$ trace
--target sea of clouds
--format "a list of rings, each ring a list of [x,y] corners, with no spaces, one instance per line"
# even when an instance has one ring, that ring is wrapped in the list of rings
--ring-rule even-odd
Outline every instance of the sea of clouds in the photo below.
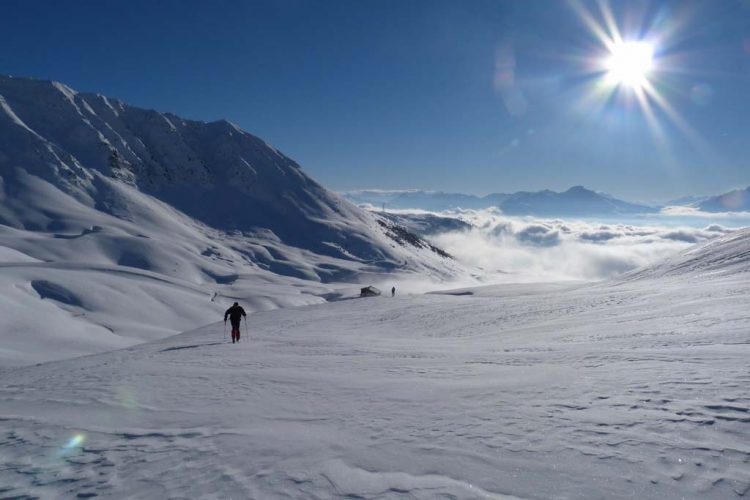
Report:
[[[731,232],[735,228],[704,220],[691,220],[689,225],[667,214],[634,223],[623,221],[596,222],[589,220],[569,220],[506,216],[496,209],[462,210],[438,213],[419,211],[398,211],[399,217],[418,219],[428,213],[447,218],[458,218],[471,224],[471,229],[445,231],[430,235],[428,239],[468,266],[477,268],[485,282],[523,282],[573,280],[603,280],[660,261],[691,246]]]

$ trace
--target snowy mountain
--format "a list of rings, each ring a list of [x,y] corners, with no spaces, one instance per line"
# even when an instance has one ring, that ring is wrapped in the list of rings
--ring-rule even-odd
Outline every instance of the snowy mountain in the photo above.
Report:
[[[710,197],[699,202],[696,207],[705,212],[750,212],[750,187],[743,189],[738,189],[716,196]]]
[[[368,204],[378,207],[384,204],[389,208],[404,209],[418,209],[438,211],[460,208],[471,208],[478,209],[496,207],[509,215],[566,216],[612,216],[617,215],[655,212],[656,208],[650,206],[623,201],[606,194],[596,192],[576,185],[564,192],[546,190],[535,192],[519,192],[511,194],[495,193],[481,197],[465,194],[422,191],[349,191],[342,195],[357,204]]]
[[[690,207],[695,207],[709,198],[708,196],[700,196],[688,195],[676,199],[670,200],[662,205],[666,207],[683,206]]]
[[[0,76],[0,307],[1,361],[15,364],[104,350],[162,337],[211,320],[233,296],[246,299],[251,310],[322,302],[332,291],[331,283],[369,281],[397,272],[442,278],[460,273],[460,267],[443,253],[392,222],[358,208],[315,182],[295,162],[256,137],[223,120],[210,123],[186,120],[171,114],[137,108],[98,94],[79,93],[60,83]],[[36,347],[43,339],[69,339],[42,353]]]
[[[750,187],[742,189],[736,189],[719,195],[711,196],[688,196],[667,202],[665,205],[671,207],[688,207],[697,209],[704,212],[722,213],[723,212],[750,212]]]
[[[381,214],[385,218],[400,226],[404,227],[415,234],[426,237],[433,236],[448,232],[466,231],[472,228],[472,224],[456,217],[452,217],[442,216],[427,212],[406,212],[400,213],[386,212]]]
[[[750,351],[750,233],[746,230],[713,240],[634,278],[589,285],[505,285],[415,296],[384,297],[260,312],[250,316],[249,334],[236,346],[223,341],[221,323],[118,351],[5,371],[0,389],[0,493],[11,498],[416,498],[495,499],[518,498],[606,498],[713,499],[744,498],[750,491],[750,404],[747,362]]]
[[[6,77],[0,77],[0,99],[3,141],[0,145],[2,172],[6,193],[16,186],[29,188],[26,175],[36,176],[80,202],[119,218],[132,219],[135,215],[119,186],[133,187],[214,228],[223,230],[270,231],[286,244],[331,257],[366,261],[399,260],[403,256],[394,254],[388,243],[377,237],[381,234],[372,216],[346,202],[305,175],[296,163],[262,141],[224,120],[208,123],[185,120],[174,115],[136,108],[97,94],[80,94],[59,83]],[[41,229],[65,223],[63,214],[41,213],[28,203],[20,210],[10,196],[0,219],[7,226]]]
[[[605,216],[653,212],[653,208],[643,205],[626,202],[607,195],[589,190],[581,186],[576,186],[560,193],[548,190],[537,192],[524,192],[516,193],[500,203],[499,207],[505,213],[511,215],[565,216],[585,216],[590,215]]]
[[[473,208],[478,209],[487,207],[487,201],[474,195],[458,193],[451,193],[436,191],[412,190],[355,190],[341,193],[343,197],[359,205],[371,205],[378,208],[384,205],[389,209],[416,209],[439,211],[460,208]]]

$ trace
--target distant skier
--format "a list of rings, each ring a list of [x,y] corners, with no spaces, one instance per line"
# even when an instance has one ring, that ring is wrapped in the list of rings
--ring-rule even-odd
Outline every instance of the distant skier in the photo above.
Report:
[[[242,307],[236,302],[225,312],[224,319],[225,324],[228,316],[231,322],[232,330],[232,342],[235,343],[240,341],[240,324],[243,316],[246,318],[246,313]]]
[[[391,291],[392,293],[392,297],[395,297],[395,286],[393,286]]]

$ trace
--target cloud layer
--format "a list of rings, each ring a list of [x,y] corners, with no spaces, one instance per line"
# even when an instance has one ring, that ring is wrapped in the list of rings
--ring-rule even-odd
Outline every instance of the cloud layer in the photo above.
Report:
[[[468,265],[480,268],[488,281],[517,281],[592,280],[605,279],[659,261],[688,247],[726,233],[732,230],[713,223],[705,227],[672,227],[657,224],[641,226],[623,223],[596,224],[591,222],[504,216],[496,210],[469,210],[440,214],[444,216],[456,217],[472,224],[473,228],[467,231],[450,231],[431,237],[432,241]]]

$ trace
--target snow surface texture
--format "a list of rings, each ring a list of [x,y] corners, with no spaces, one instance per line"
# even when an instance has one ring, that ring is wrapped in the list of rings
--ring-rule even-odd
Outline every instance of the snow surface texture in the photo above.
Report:
[[[750,353],[750,229],[708,242],[666,262],[615,281],[591,285],[504,285],[418,296],[372,298],[257,313],[250,316],[249,332],[238,345],[226,344],[220,323],[173,337],[109,353],[5,371],[0,392],[0,493],[6,496],[141,498],[420,498],[739,498],[750,492],[750,402],[747,360]],[[65,294],[41,285],[44,294]]]
[[[208,123],[185,120],[174,115],[136,108],[98,94],[82,94],[55,82],[0,76],[0,366],[19,365],[122,347],[173,334],[217,318],[238,297],[251,310],[318,303],[341,293],[342,283],[354,281],[368,283],[394,272],[442,279],[464,273],[461,267],[419,238],[402,238],[394,225],[349,203],[307,177],[293,160],[227,121]]]

